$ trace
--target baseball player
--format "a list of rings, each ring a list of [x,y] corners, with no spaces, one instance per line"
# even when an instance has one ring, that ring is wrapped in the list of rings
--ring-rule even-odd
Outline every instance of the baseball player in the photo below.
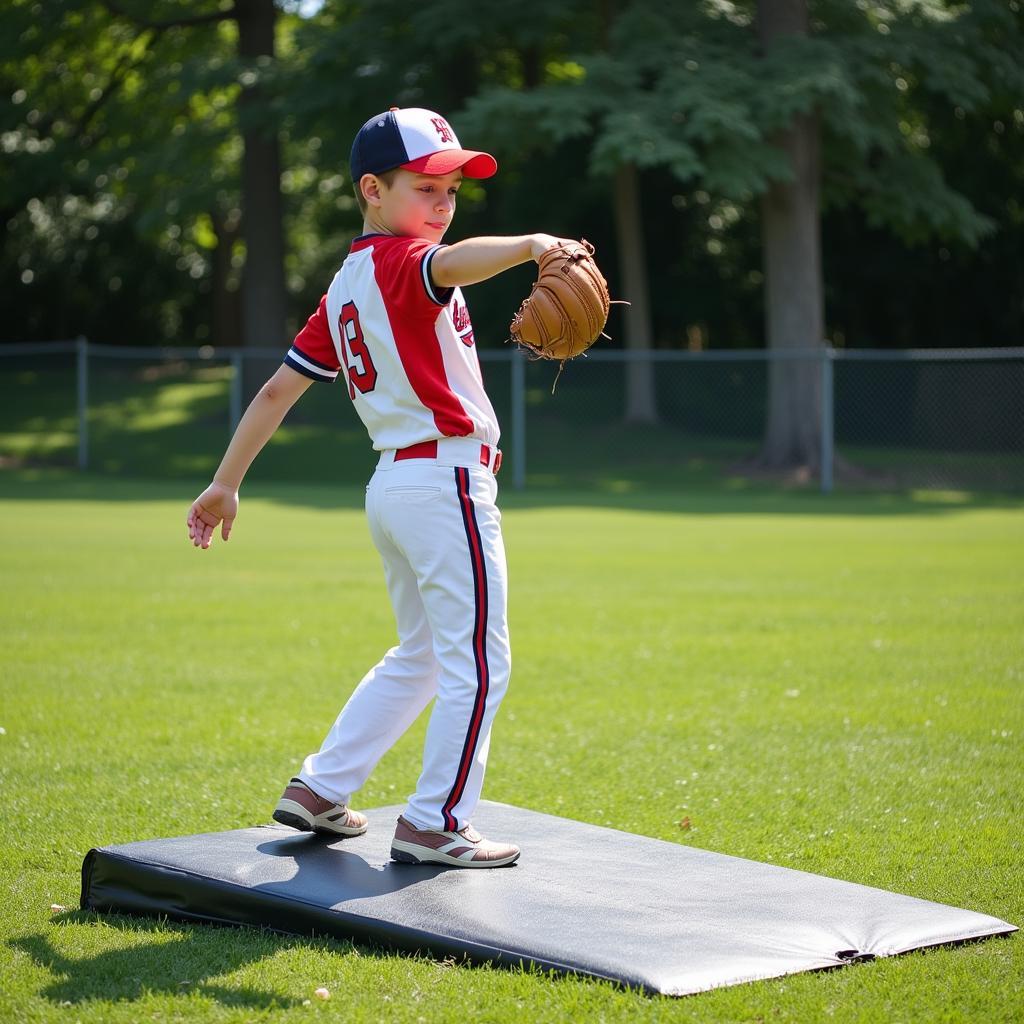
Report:
[[[226,541],[237,513],[239,487],[247,468],[310,383],[341,380],[380,457],[365,498],[372,538],[381,556],[399,640],[363,678],[316,753],[308,756],[278,802],[273,818],[297,829],[348,837],[366,832],[367,818],[348,805],[384,753],[398,740],[433,698],[420,778],[394,833],[390,856],[397,861],[481,868],[510,865],[521,855],[517,845],[486,840],[470,825],[484,779],[492,723],[509,681],[510,655],[506,611],[507,575],[494,478],[501,464],[498,423],[482,382],[473,329],[461,288],[533,259],[566,240],[543,234],[471,238],[448,246],[441,243],[453,217],[462,178],[488,178],[498,170],[488,153],[463,149],[447,120],[426,108],[392,108],[366,121],[350,150],[352,179],[365,224],[325,294],[286,354],[283,364],[257,395],[243,417],[210,486],[196,499],[187,516],[189,535],[196,547],[208,548],[217,525]]]

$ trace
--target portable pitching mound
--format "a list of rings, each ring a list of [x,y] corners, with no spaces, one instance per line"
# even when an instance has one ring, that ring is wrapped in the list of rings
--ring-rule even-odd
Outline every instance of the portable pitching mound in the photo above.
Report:
[[[503,869],[471,870],[392,863],[388,854],[399,806],[370,809],[367,835],[335,841],[275,825],[90,849],[82,868],[82,908],[88,910],[164,916],[182,921],[262,927],[285,933],[335,936],[404,950],[611,979],[655,994],[684,995],[728,985],[848,964],[923,948],[1013,932],[1016,927],[994,917],[873,888],[484,801],[473,820],[484,835],[514,839],[524,850],[518,864]]]

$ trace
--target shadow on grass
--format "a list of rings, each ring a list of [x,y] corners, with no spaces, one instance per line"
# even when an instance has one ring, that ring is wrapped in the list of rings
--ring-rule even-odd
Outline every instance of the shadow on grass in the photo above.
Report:
[[[503,477],[499,502],[504,509],[600,508],[688,515],[939,515],[978,509],[1024,509],[1024,494],[951,490],[918,490],[901,492],[843,491],[825,495],[812,488],[788,488],[738,481],[693,487],[659,487],[638,481],[607,479],[585,486],[528,480],[527,488],[518,492],[511,487],[511,477]],[[0,500],[128,502],[176,501],[182,506],[182,521],[193,498],[207,485],[203,479],[136,478],[46,469],[0,471]],[[361,510],[364,502],[365,480],[337,484],[288,482],[265,479],[255,471],[243,486],[242,500],[261,500],[280,505],[318,509]]]
[[[135,933],[176,931],[179,936],[77,958],[64,956],[43,933],[10,939],[7,945],[28,955],[36,965],[49,971],[54,979],[36,994],[57,1004],[81,1004],[95,1001],[132,1002],[153,994],[177,996],[197,993],[226,1005],[261,1009],[285,1008],[301,1004],[302,1000],[251,987],[230,987],[205,981],[209,978],[230,973],[276,953],[284,945],[315,941],[267,934],[250,929],[199,928],[131,917],[107,916],[106,920],[115,926],[121,924]],[[74,910],[58,919],[65,924],[88,924],[96,921],[95,913]],[[350,944],[338,944],[342,951]]]
[[[95,1002],[130,1003],[153,995],[178,997],[198,994],[227,1006],[254,1009],[285,1009],[305,1004],[313,994],[311,978],[310,995],[298,998],[266,990],[206,982],[207,978],[228,974],[292,947],[323,949],[342,955],[349,953],[384,960],[398,958],[430,964],[440,970],[518,971],[525,975],[556,981],[595,983],[595,979],[554,971],[528,961],[513,965],[461,956],[432,954],[427,948],[411,952],[372,942],[286,934],[243,926],[192,925],[160,919],[74,910],[53,919],[63,925],[95,925],[101,916],[107,927],[135,937],[159,931],[163,939],[81,957],[69,957],[56,948],[48,936],[38,933],[10,939],[7,946],[28,956],[35,966],[50,972],[52,980],[33,994],[59,1006],[80,1006]],[[425,872],[416,872],[417,878],[405,880],[401,887],[424,880]],[[619,982],[599,981],[614,988],[623,988]],[[388,884],[382,891],[395,891]]]

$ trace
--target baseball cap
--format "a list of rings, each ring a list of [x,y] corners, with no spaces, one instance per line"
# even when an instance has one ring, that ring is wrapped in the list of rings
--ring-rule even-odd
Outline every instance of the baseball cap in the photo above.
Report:
[[[423,108],[392,108],[368,120],[356,135],[351,151],[350,164],[353,181],[358,182],[365,173],[378,174],[398,167],[425,174],[446,174],[460,168],[468,178],[488,178],[497,172],[497,163],[492,155],[482,152],[463,149],[446,119],[434,112]]]

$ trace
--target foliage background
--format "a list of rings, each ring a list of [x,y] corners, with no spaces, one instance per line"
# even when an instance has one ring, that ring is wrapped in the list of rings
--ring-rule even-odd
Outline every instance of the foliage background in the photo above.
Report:
[[[859,0],[813,0],[811,35],[768,61],[756,50],[754,3],[708,0],[671,9],[649,1],[550,0],[526,17],[516,5],[477,5],[465,0],[426,0],[413,8],[396,0],[278,3],[275,57],[242,60],[230,1],[13,0],[5,6],[0,54],[1,341],[77,337],[112,343],[239,343],[239,289],[244,262],[240,165],[244,128],[277,133],[282,145],[289,331],[298,328],[315,305],[359,226],[347,173],[347,150],[358,124],[387,105],[425,105],[448,113],[466,146],[494,147],[502,167],[497,179],[465,189],[454,235],[542,230],[591,238],[614,286],[620,277],[611,202],[612,172],[625,154],[638,164],[656,346],[757,347],[763,343],[758,195],[780,168],[770,133],[795,111],[820,110],[823,136],[823,235],[827,333],[833,344],[863,347],[1018,344],[1024,322],[1024,80],[1019,64],[1024,20],[1018,0]],[[526,270],[478,287],[473,315],[483,344],[497,344],[529,278]],[[238,96],[256,85],[260,97],[241,111]]]

